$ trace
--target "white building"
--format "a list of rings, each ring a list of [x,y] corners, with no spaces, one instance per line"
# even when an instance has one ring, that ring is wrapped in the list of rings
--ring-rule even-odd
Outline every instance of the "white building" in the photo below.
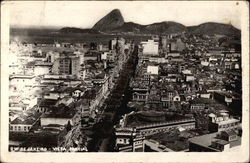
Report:
[[[209,62],[207,61],[201,61],[201,65],[204,66],[208,66],[209,64]]]
[[[146,42],[141,42],[141,44],[143,48],[143,54],[150,55],[158,55],[159,53],[158,54],[159,48],[159,44],[158,42],[154,42],[154,40],[149,40]]]
[[[157,66],[147,66],[147,73],[150,73],[152,75],[158,75],[159,69],[159,67]]]
[[[101,60],[107,60],[108,52],[103,52],[101,55]]]
[[[18,90],[24,90],[25,87],[32,87],[35,83],[35,76],[31,75],[25,75],[22,74],[18,75],[11,75],[10,78],[10,85],[16,87],[13,89]]]
[[[38,117],[34,118],[35,117],[30,118],[32,117],[27,117],[21,118],[23,117],[18,117],[16,118],[12,121],[10,123],[10,127],[9,125],[10,129],[8,129],[12,132],[29,132],[29,131],[31,128],[39,119]]]
[[[186,75],[186,81],[194,81],[195,79],[196,78],[192,75]]]
[[[212,132],[218,132],[227,130],[232,129],[237,129],[240,125],[240,120],[230,117],[229,117],[228,113],[220,113],[220,115],[218,116],[212,113],[210,114],[209,115],[209,131]]]
[[[34,71],[35,76],[41,75],[48,74],[51,72],[52,64],[53,63],[45,62],[39,62],[35,64]]]

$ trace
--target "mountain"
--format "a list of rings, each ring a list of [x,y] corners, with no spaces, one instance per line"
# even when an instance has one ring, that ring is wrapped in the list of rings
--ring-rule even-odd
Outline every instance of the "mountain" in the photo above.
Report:
[[[204,34],[211,35],[215,34],[222,35],[232,35],[239,36],[241,31],[238,29],[234,27],[230,24],[226,24],[211,22],[207,22],[209,23],[204,23],[197,26],[194,26],[188,27],[189,32],[193,33],[194,34]]]
[[[124,23],[123,25],[112,30],[110,30],[111,33],[116,32],[116,33],[120,32],[125,33],[131,32],[129,33],[144,34],[168,34],[173,33],[186,31],[186,27],[184,25],[174,22],[164,22],[156,23],[148,25],[142,25],[131,22],[127,22],[129,23]]]
[[[142,25],[132,22],[124,22],[124,19],[119,9],[114,9],[109,13],[97,22],[91,29],[69,28],[67,27],[60,30],[60,32],[67,33],[88,33],[93,34],[103,33],[110,34],[114,33],[121,34],[166,34],[177,33],[186,31],[195,34],[199,34],[214,35],[214,34],[230,36],[234,35],[235,36],[240,36],[240,30],[236,28],[229,24],[225,24],[212,22],[204,23],[197,26],[189,26],[187,27],[179,23],[171,21],[167,21],[146,25]]]
[[[70,27],[66,27],[59,30],[60,33],[83,33],[96,34],[100,34],[100,32],[94,29],[85,29]]]
[[[116,32],[124,32],[122,33],[126,32],[125,33],[129,32],[138,33],[142,33],[140,32],[145,30],[143,25],[138,24],[131,22],[125,22],[123,25],[116,28],[112,30],[109,31],[113,33]]]
[[[148,25],[146,25],[145,29],[151,33],[156,34],[168,34],[181,32],[186,31],[186,27],[183,25],[182,24],[170,21],[166,21],[164,22],[156,23]]]
[[[119,9],[115,9],[113,10],[108,14],[97,22],[93,27],[92,29],[94,29],[100,31],[105,31],[114,29],[123,25],[124,24],[124,20],[122,15]]]

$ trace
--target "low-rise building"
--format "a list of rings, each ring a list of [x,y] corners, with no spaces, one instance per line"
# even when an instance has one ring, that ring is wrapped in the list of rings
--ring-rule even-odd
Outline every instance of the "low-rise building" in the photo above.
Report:
[[[45,126],[50,124],[67,125],[68,123],[72,125],[76,125],[79,122],[80,114],[78,115],[76,110],[72,108],[65,106],[61,104],[57,107],[55,107],[51,108],[44,113],[41,117],[41,126]]]
[[[116,138],[116,142],[115,149],[120,152],[144,152],[144,141],[145,137],[144,136],[140,136],[136,134],[136,130],[135,130],[131,128],[117,128],[115,132]]]
[[[209,124],[208,128],[210,132],[217,132],[224,131],[230,129],[236,129],[238,128],[240,124],[240,120],[230,117],[229,116],[227,113],[221,113],[221,114],[217,116],[217,115],[211,113],[209,116]]]
[[[239,150],[241,143],[241,137],[237,136],[237,135],[234,131],[230,130],[229,131],[227,130],[228,131],[217,133],[213,133],[200,136],[191,138],[189,140],[189,151],[192,152],[224,152],[222,151],[228,152],[232,151]]]
[[[12,132],[29,132],[33,125],[38,121],[41,114],[39,113],[29,114],[31,113],[26,113],[23,115],[19,116],[12,121],[10,122],[9,131]]]

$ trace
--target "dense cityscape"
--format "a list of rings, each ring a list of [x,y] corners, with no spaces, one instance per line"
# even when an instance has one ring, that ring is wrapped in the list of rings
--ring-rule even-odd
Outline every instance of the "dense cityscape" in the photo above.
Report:
[[[237,151],[241,147],[242,127],[242,83],[241,44],[234,43],[241,40],[237,36],[231,35],[193,33],[185,31],[152,34],[146,33],[142,34],[127,32],[119,33],[115,33],[104,39],[91,37],[87,42],[59,41],[53,38],[53,42],[24,42],[16,39],[10,40],[9,64],[9,151],[18,151],[85,152],[212,152]]]

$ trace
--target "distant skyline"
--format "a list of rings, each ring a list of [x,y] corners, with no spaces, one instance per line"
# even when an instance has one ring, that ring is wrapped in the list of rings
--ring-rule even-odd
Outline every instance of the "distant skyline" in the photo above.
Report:
[[[125,22],[132,22],[144,25],[165,21],[174,21],[182,24],[188,26],[198,25],[207,22],[213,22],[231,24],[235,27],[241,29],[241,5],[245,2],[227,1],[215,1],[211,2],[205,1],[149,1],[95,1],[17,1],[19,2],[9,1],[10,13],[10,26],[29,27],[29,26],[36,27],[69,27],[88,28],[92,28],[94,24],[107,14],[114,9],[119,9],[124,17]]]

